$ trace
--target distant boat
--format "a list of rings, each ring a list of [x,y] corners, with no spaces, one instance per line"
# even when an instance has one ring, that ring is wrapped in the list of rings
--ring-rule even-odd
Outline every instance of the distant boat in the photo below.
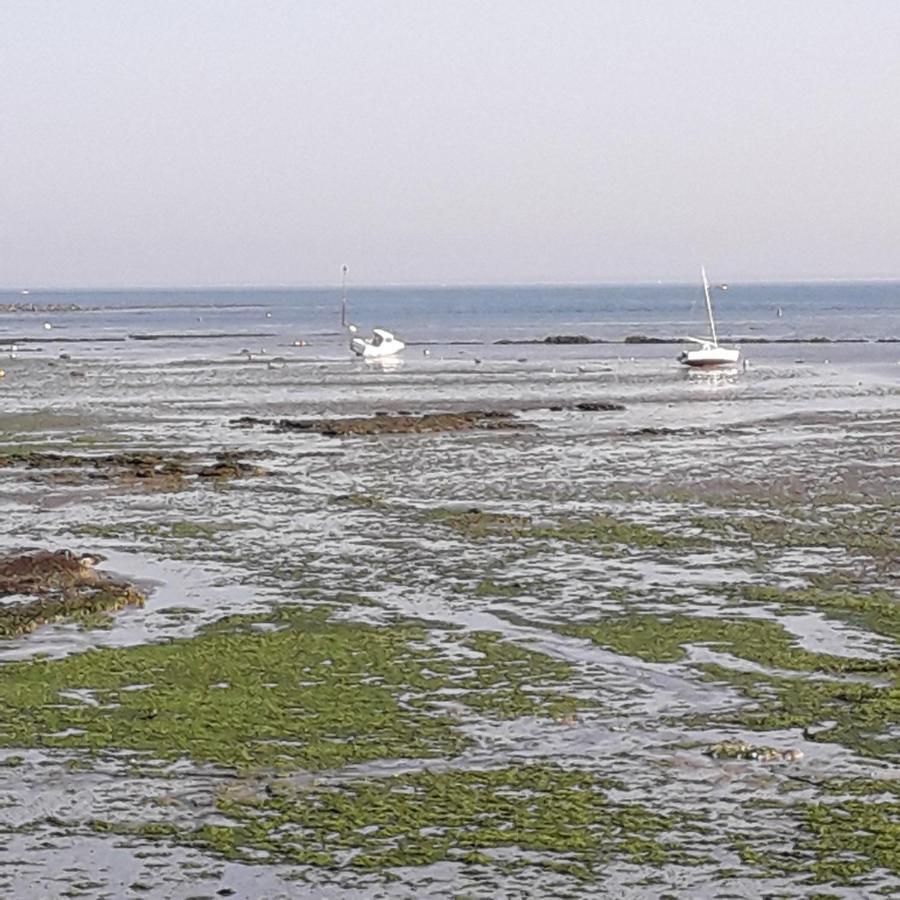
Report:
[[[372,337],[367,339],[358,337],[353,337],[350,344],[351,350],[358,356],[368,359],[389,357],[397,354],[405,348],[405,343],[395,337],[392,333],[380,328],[374,328]]]
[[[341,326],[351,334],[350,348],[357,356],[367,359],[381,359],[393,356],[401,352],[405,347],[405,343],[397,338],[390,332],[381,328],[373,328],[372,338],[364,338],[356,336],[357,326],[349,321],[347,314],[346,283],[346,275],[349,267],[343,265],[342,273]]]
[[[737,364],[740,356],[740,349],[721,347],[718,342],[713,314],[708,281],[704,266],[701,271],[710,332],[710,337],[704,338],[687,337],[688,340],[701,346],[695,349],[684,349],[678,357],[678,361],[685,365],[693,367],[706,367]]]

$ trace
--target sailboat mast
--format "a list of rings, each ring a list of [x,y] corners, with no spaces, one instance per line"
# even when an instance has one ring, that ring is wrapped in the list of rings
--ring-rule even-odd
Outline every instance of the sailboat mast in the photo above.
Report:
[[[701,270],[704,288],[705,299],[708,315],[710,330],[713,346],[717,347],[718,343],[713,316],[708,279],[705,271],[705,267],[701,265]]]
[[[342,298],[341,303],[341,327],[345,329],[348,325],[346,303],[346,277],[348,269],[347,265],[345,263],[342,267],[342,283],[341,294]]]

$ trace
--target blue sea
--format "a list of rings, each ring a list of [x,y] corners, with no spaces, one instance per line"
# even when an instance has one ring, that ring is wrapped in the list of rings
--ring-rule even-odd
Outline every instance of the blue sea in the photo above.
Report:
[[[308,358],[332,359],[347,355],[346,338],[340,327],[340,288],[242,289],[0,291],[0,348],[16,343],[20,349],[46,353],[75,352],[101,358],[131,356],[169,359],[226,356],[246,349],[279,352],[279,348],[303,346]],[[592,286],[427,287],[356,287],[348,291],[349,318],[365,333],[373,326],[387,327],[411,346],[483,345],[480,356],[504,358],[514,351],[495,342],[541,340],[550,335],[578,335],[618,343],[631,336],[677,339],[707,332],[702,287],[695,284],[605,284]],[[833,349],[843,358],[889,361],[896,359],[900,334],[900,282],[823,282],[811,283],[731,284],[712,288],[720,339],[808,342],[812,340],[880,342],[847,344]],[[629,353],[672,355],[670,346],[633,344]],[[792,354],[797,350],[764,344],[747,348],[755,355]],[[621,345],[580,349],[596,357],[622,352]],[[573,350],[546,346],[547,357]]]

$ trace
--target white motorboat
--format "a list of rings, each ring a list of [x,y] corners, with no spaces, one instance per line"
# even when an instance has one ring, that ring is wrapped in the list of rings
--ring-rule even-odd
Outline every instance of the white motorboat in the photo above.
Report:
[[[405,348],[405,343],[395,337],[392,333],[380,328],[374,328],[371,338],[352,337],[350,344],[350,348],[357,356],[368,359],[389,357],[397,354]]]
[[[351,323],[347,316],[346,279],[348,267],[343,265],[342,273],[341,326],[351,334],[350,348],[357,356],[368,360],[389,358],[399,353],[405,348],[405,343],[397,338],[390,332],[381,328],[374,328],[370,338],[364,338],[356,336],[358,330],[356,325]]]
[[[688,336],[686,339],[700,346],[684,349],[678,357],[678,361],[685,365],[693,367],[710,367],[736,364],[740,357],[740,349],[719,346],[715,326],[710,295],[709,284],[704,267],[701,268],[710,333],[710,337],[700,338]]]

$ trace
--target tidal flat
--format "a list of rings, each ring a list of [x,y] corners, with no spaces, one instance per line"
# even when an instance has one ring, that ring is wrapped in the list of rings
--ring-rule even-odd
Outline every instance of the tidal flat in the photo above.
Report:
[[[872,375],[859,366],[760,364],[734,378],[690,377],[661,360],[615,360],[593,367],[586,357],[535,368],[485,360],[474,369],[419,358],[389,370],[339,360],[264,366],[217,362],[11,360],[0,396],[0,592],[0,893],[18,897],[756,897],[884,897],[900,891],[900,516],[900,393],[891,372]],[[60,551],[48,581],[14,559]],[[302,421],[304,428],[240,427],[242,421]],[[376,411],[389,428],[365,424]]]

